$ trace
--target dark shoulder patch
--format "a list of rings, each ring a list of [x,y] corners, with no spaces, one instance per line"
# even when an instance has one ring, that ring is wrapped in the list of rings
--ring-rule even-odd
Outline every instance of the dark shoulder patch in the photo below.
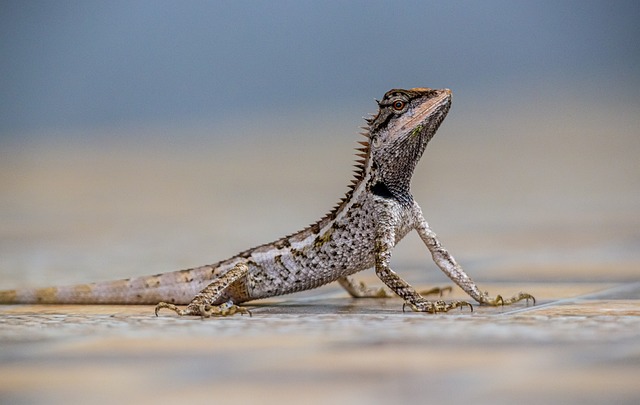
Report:
[[[378,182],[371,188],[371,192],[375,195],[385,198],[394,198],[393,194],[391,192],[387,186],[382,182]]]

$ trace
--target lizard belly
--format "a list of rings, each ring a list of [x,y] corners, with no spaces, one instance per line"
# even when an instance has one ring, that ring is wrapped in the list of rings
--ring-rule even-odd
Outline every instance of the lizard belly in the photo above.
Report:
[[[247,279],[247,290],[252,299],[262,298],[291,293],[314,288],[334,281],[341,277],[372,267],[374,263],[374,258],[372,245],[363,241],[356,246],[352,245],[340,245],[338,241],[329,240],[321,245],[317,243],[300,249],[291,248],[274,252],[256,253],[252,254],[248,264],[250,269]]]
[[[253,299],[285,294],[315,288],[334,281],[342,277],[373,267],[376,261],[374,256],[377,220],[373,206],[375,202],[371,200],[360,200],[342,215],[320,227],[316,233],[306,235],[304,239],[294,237],[287,241],[286,247],[252,252],[249,261],[250,272],[247,278],[247,290]]]

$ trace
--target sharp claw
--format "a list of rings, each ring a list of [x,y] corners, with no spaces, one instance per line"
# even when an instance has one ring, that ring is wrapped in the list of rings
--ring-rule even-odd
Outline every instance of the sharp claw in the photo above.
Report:
[[[516,300],[519,301],[524,299],[525,301],[526,299],[527,306],[529,303],[530,298],[535,306],[536,302],[535,297],[527,293],[521,293],[523,292],[519,293]]]
[[[533,305],[535,305],[536,301],[534,297],[527,293],[523,293],[521,292],[511,298],[505,300],[501,295],[498,295],[494,298],[490,298],[486,292],[484,298],[481,303],[486,305],[495,306],[502,305],[500,306],[510,305],[514,303],[518,302],[522,300],[526,300],[528,305],[529,299],[533,300]]]
[[[454,301],[450,303],[443,301],[437,301],[433,302],[427,301],[421,301],[416,303],[409,303],[407,302],[403,303],[403,312],[405,312],[405,307],[408,306],[415,312],[442,313],[448,312],[452,309],[457,308],[469,307],[471,312],[473,312],[473,306],[469,303],[465,301]]]
[[[155,313],[157,317],[160,310],[165,308],[173,311],[180,316],[193,315],[199,315],[202,319],[214,316],[230,316],[240,312],[241,315],[248,314],[251,318],[252,314],[248,309],[236,305],[230,302],[215,306],[213,306],[206,304],[200,304],[197,306],[187,306],[187,308],[183,310],[179,309],[176,305],[163,302],[159,302],[155,308]]]
[[[177,313],[177,314],[182,315],[176,305],[169,303],[161,302],[156,305],[155,310],[155,314],[157,318],[158,315],[160,310],[164,308],[172,310]]]
[[[435,287],[428,290],[426,290],[420,291],[420,295],[425,296],[431,295],[438,294],[439,297],[443,297],[444,293],[449,293],[453,290],[451,286],[447,286],[445,287]]]
[[[463,307],[469,307],[470,311],[472,312],[474,311],[473,306],[471,303],[464,301],[458,301],[454,303],[451,304],[456,304],[451,308],[459,307],[462,311]]]

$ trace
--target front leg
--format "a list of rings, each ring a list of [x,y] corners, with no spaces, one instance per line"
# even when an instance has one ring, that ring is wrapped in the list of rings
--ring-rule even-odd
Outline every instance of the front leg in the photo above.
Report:
[[[409,284],[394,272],[389,266],[391,256],[391,252],[395,244],[395,226],[392,216],[385,212],[378,213],[378,228],[376,233],[375,250],[375,268],[376,274],[386,286],[399,296],[405,300],[405,305],[407,305],[413,310],[419,312],[427,312],[431,313],[446,312],[452,309],[467,306],[472,310],[474,309],[468,302],[462,301],[445,302],[440,300],[436,301],[431,301],[427,300],[422,296]]]
[[[448,302],[440,300],[434,301],[430,301],[421,296],[418,292],[386,265],[380,265],[376,264],[376,273],[381,280],[393,291],[405,300],[405,305],[408,305],[413,311],[434,313],[445,312],[455,308],[468,307],[473,311],[473,306],[469,303],[465,301],[454,301]]]
[[[158,303],[155,309],[156,317],[160,309],[166,308],[172,310],[181,316],[194,315],[206,318],[213,316],[228,316],[236,313],[252,315],[246,308],[235,305],[232,301],[219,303],[224,293],[235,286],[239,281],[247,275],[249,268],[245,263],[238,263],[231,269],[212,282],[199,293],[194,298],[185,309],[180,309],[174,304],[162,302]]]
[[[434,261],[439,268],[453,281],[470,296],[481,304],[490,306],[507,305],[523,300],[529,301],[530,299],[535,305],[535,298],[530,294],[521,292],[510,298],[506,299],[499,295],[491,297],[486,293],[481,292],[477,286],[450,254],[441,244],[437,238],[435,233],[431,230],[418,207],[418,214],[419,222],[416,227],[418,234],[431,253]]]

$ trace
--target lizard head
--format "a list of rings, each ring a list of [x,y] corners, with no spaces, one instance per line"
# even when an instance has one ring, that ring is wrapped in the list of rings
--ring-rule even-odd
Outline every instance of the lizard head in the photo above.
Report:
[[[379,109],[377,114],[368,120],[370,144],[369,156],[373,177],[371,186],[374,193],[395,197],[401,201],[411,201],[412,198],[409,191],[410,181],[415,167],[430,140],[447,114],[451,104],[451,91],[447,89],[440,90],[424,88],[414,88],[409,90],[395,89],[388,91],[378,103]]]

